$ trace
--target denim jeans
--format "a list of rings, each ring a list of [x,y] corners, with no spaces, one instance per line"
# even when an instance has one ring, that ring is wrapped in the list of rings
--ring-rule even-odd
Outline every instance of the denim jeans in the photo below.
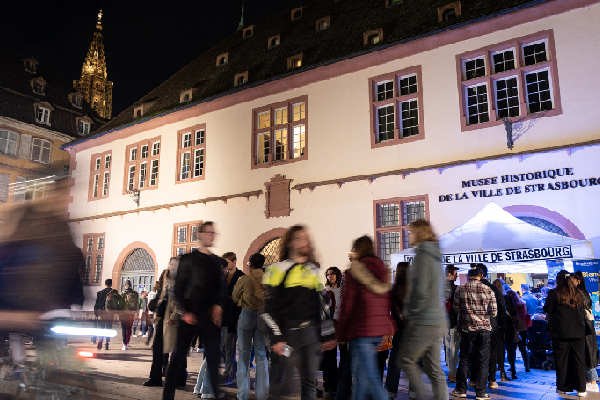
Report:
[[[463,332],[461,336],[460,357],[459,368],[457,377],[456,390],[466,394],[467,386],[467,377],[471,371],[472,379],[475,379],[475,389],[477,395],[486,393],[488,375],[490,352],[490,337],[491,333],[488,331],[479,331],[475,332]],[[473,371],[477,371],[476,375]]]
[[[223,373],[226,382],[233,380],[236,376],[237,365],[236,356],[236,350],[237,332],[231,332],[229,327],[221,327],[221,339],[222,353],[225,366],[225,369]]]
[[[351,360],[353,381],[352,386],[352,400],[363,400],[369,397],[374,400],[387,400],[388,396],[383,386],[377,360],[377,347],[381,341],[382,337],[364,337],[353,339],[350,343]]]
[[[212,386],[207,374],[208,370],[207,369],[207,361],[205,357],[200,367],[198,375],[196,384],[193,391],[194,394],[209,394],[214,395],[214,390],[213,392]]]
[[[443,339],[444,344],[445,362],[448,369],[448,376],[456,379],[457,370],[458,366],[458,352],[460,344],[460,334],[459,330],[455,328],[450,328],[447,332]]]
[[[237,400],[247,400],[249,397],[250,386],[249,371],[251,352],[254,351],[256,366],[256,375],[255,396],[256,400],[266,400],[268,396],[269,381],[265,334],[257,328],[258,312],[243,308],[238,321],[237,334],[237,350],[239,357],[237,368],[237,374],[236,378],[238,391],[237,396]]]
[[[404,335],[398,360],[400,366],[406,373],[409,380],[409,386],[415,390],[417,400],[427,398],[424,385],[421,378],[421,370],[418,364],[420,359],[423,367],[431,382],[434,400],[448,400],[448,395],[447,391],[446,377],[440,365],[440,351],[442,339],[444,332],[442,327],[438,326],[414,325],[409,324],[405,329]]]

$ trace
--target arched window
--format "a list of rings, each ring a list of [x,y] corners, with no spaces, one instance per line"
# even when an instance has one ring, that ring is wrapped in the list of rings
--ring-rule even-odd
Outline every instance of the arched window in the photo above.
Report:
[[[281,238],[275,238],[265,243],[259,253],[265,256],[265,265],[269,265],[279,261],[279,251],[281,240]]]
[[[150,291],[154,285],[155,267],[152,257],[144,248],[135,248],[127,257],[124,262],[121,274],[120,285],[120,290],[123,290],[124,286],[126,280],[130,280],[132,284],[132,289],[140,293],[143,290]]]

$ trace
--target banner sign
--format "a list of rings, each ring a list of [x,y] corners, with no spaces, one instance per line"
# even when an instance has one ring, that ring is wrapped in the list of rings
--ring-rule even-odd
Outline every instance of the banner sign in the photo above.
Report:
[[[584,278],[586,287],[591,296],[592,302],[592,311],[596,320],[600,320],[600,306],[599,299],[600,295],[599,290],[600,260],[597,259],[593,260],[573,260],[573,267],[574,271],[581,271]]]
[[[459,264],[482,263],[515,263],[531,261],[555,259],[560,258],[573,258],[571,246],[549,246],[551,247],[531,248],[527,248],[480,252],[469,252],[449,254],[442,254],[442,264]],[[414,259],[414,255],[404,254],[404,261],[412,263]],[[560,268],[553,274],[555,275],[564,266],[560,260]]]
[[[556,276],[558,272],[564,269],[564,262],[561,260],[546,260],[546,262],[548,270],[548,280],[556,280]]]

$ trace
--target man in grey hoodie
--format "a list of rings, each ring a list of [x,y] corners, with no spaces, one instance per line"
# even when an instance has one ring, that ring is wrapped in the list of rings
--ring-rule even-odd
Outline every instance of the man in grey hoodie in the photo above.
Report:
[[[407,324],[398,360],[401,368],[405,371],[409,379],[410,387],[414,389],[417,399],[426,399],[425,388],[421,379],[422,372],[418,364],[421,359],[423,368],[432,383],[433,400],[448,400],[448,395],[445,374],[441,368],[440,353],[442,338],[447,328],[447,319],[444,304],[446,288],[442,272],[441,255],[435,234],[427,220],[416,220],[409,225],[409,239],[411,246],[415,247],[416,253],[414,261],[409,271],[409,284],[408,293],[405,304],[405,313]]]

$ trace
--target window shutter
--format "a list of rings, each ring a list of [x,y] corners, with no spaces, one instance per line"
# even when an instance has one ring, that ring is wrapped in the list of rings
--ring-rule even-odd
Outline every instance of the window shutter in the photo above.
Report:
[[[27,134],[21,134],[20,137],[20,143],[19,147],[18,156],[20,158],[31,159],[31,148],[32,136]]]
[[[289,216],[292,210],[290,206],[290,187],[291,179],[286,179],[285,175],[278,174],[269,181],[265,183],[266,191],[265,195],[266,205],[265,216],[268,218],[274,217]]]
[[[8,199],[9,175],[7,174],[0,174],[0,202],[6,202]]]

